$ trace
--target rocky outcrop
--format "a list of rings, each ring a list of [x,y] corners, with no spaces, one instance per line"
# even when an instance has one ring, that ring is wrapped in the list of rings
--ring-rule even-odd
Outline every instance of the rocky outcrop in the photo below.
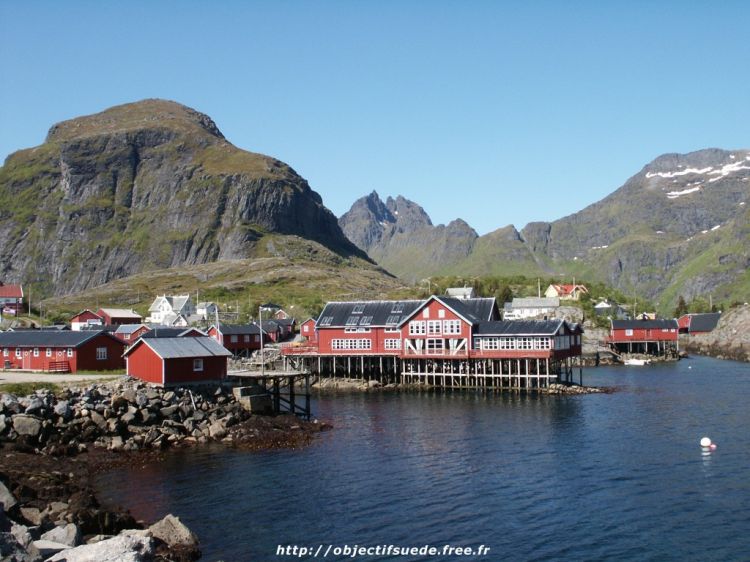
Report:
[[[681,347],[691,353],[725,359],[750,362],[750,305],[744,304],[724,313],[715,329],[710,333],[682,336],[680,342]]]
[[[365,256],[342,233],[334,216],[323,204],[319,195],[290,167],[274,158],[241,150],[228,143],[210,118],[175,102],[150,100],[112,108],[99,114],[66,121],[52,127],[44,145],[12,154],[0,170],[0,251],[0,278],[6,281],[44,280],[44,292],[60,296],[144,271],[251,257],[258,251],[258,242],[267,234],[293,235],[320,243],[342,257]]]

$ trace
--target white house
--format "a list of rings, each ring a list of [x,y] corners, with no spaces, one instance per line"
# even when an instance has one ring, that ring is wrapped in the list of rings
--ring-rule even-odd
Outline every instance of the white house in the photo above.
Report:
[[[186,326],[188,317],[195,314],[195,310],[193,306],[189,295],[168,296],[164,295],[156,297],[149,309],[150,316],[146,320],[147,323],[158,324],[170,326]]]
[[[475,293],[473,287],[459,287],[457,288],[448,288],[446,291],[446,296],[461,299],[471,299],[475,298]]]
[[[218,308],[216,304],[212,302],[199,302],[196,307],[196,314],[203,320],[214,320]]]
[[[506,303],[504,308],[503,317],[504,320],[518,320],[531,318],[548,317],[552,317],[557,309],[560,305],[560,299],[555,297],[554,298],[538,297],[525,297],[523,298],[514,298],[512,303]]]

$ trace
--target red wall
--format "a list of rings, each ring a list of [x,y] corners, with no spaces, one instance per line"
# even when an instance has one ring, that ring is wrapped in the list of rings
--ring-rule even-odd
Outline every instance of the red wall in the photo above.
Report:
[[[301,324],[300,329],[300,335],[307,338],[309,342],[314,342],[317,338],[315,330],[315,320],[311,319]],[[307,328],[307,331],[304,329]]]
[[[71,318],[70,322],[86,322],[89,320],[101,320],[102,318],[98,315],[91,311],[87,310]]]
[[[203,371],[197,372],[193,371],[193,358],[169,359],[165,360],[165,384],[170,384],[190,382],[215,381],[221,380],[226,376],[227,368],[227,357],[220,357],[210,356],[208,357],[203,357]]]
[[[662,329],[632,329],[633,334],[628,336],[625,329],[615,329],[611,330],[611,340],[615,342],[658,341],[678,341],[678,330],[672,327],[671,331],[663,332]]]
[[[260,349],[260,338],[259,334],[249,334],[250,339],[249,343],[244,341],[244,334],[237,334],[237,342],[231,342],[231,335],[226,335],[222,334],[219,338],[216,330],[217,329],[213,328],[209,330],[209,336],[223,345],[228,350],[235,354],[245,350],[256,350]],[[266,337],[266,342],[269,340]]]
[[[100,335],[77,348],[73,348],[73,357],[67,357],[67,347],[52,347],[52,357],[46,357],[46,351],[49,346],[38,346],[39,354],[37,358],[33,355],[34,347],[21,347],[23,356],[18,359],[15,355],[15,348],[8,348],[9,353],[8,357],[0,356],[3,367],[6,360],[10,361],[11,368],[28,369],[46,371],[50,369],[50,363],[64,361],[68,363],[70,372],[74,373],[80,370],[101,371],[121,369],[125,366],[122,356],[124,347],[122,343],[105,335]],[[96,360],[96,347],[107,347],[107,360]]]
[[[127,374],[132,377],[140,379],[151,383],[162,384],[162,360],[155,352],[144,343],[139,343],[137,347],[127,356]]]
[[[122,356],[126,346],[121,342],[115,338],[111,338],[105,335],[100,335],[78,348],[76,356],[77,364],[77,370],[86,370],[97,371],[121,369],[125,367],[125,362]],[[97,347],[107,347],[107,360],[97,360]]]

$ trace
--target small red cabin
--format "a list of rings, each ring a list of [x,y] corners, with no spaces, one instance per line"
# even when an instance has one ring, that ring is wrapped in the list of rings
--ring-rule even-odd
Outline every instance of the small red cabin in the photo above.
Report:
[[[151,330],[149,327],[144,324],[123,324],[118,326],[117,330],[115,330],[114,335],[125,342],[126,344],[130,344],[136,341],[140,337]]]
[[[183,384],[193,384],[222,381],[227,375],[227,359],[232,354],[211,337],[197,337],[141,338],[125,352],[128,375],[151,383],[164,385]]]
[[[71,330],[74,331],[80,331],[92,327],[103,326],[104,322],[103,318],[89,309],[85,309],[74,316],[70,318]]]
[[[130,309],[104,308],[100,308],[96,314],[101,317],[105,325],[109,325],[116,326],[124,324],[141,324],[143,320],[142,316]]]
[[[721,317],[721,313],[692,313],[690,314],[685,314],[678,319],[679,329],[680,333],[687,333],[691,334],[712,332],[715,329]]]
[[[7,284],[0,283],[0,313],[8,315],[17,315],[23,312],[23,290],[21,285]]]
[[[23,369],[54,372],[103,371],[120,369],[124,367],[122,356],[124,346],[122,342],[108,332],[100,331],[63,331],[25,330],[20,331],[0,333],[0,347],[2,354],[3,367],[13,369]]]
[[[237,325],[220,324],[217,326],[211,326],[208,331],[208,335],[219,343],[234,355],[241,356],[249,356],[252,351],[260,349],[260,330],[257,324]],[[266,336],[266,343],[269,338]]]
[[[304,337],[311,343],[317,341],[316,322],[314,318],[309,318],[300,325],[300,335]]]

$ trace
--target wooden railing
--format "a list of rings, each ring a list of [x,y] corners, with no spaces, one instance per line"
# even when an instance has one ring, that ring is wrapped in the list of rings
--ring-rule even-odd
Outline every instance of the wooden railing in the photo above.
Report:
[[[50,372],[62,373],[66,373],[70,372],[70,366],[68,361],[51,361],[48,365],[47,371]]]

